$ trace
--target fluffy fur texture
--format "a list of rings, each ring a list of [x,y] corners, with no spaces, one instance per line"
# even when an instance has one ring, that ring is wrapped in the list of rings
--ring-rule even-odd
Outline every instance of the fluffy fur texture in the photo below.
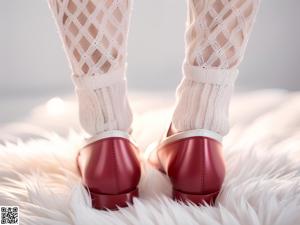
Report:
[[[76,105],[67,101],[64,105],[66,109],[63,113],[51,114],[51,104],[55,105],[54,101],[33,111],[32,117],[24,124],[30,124],[31,128],[36,128],[32,132],[35,136],[39,133],[43,138],[6,143],[0,147],[1,164],[0,169],[0,205],[19,205],[21,214],[21,224],[50,225],[59,225],[76,224],[80,225],[113,224],[190,224],[198,224],[217,225],[221,224],[236,225],[240,224],[255,225],[290,225],[299,224],[300,218],[300,117],[300,93],[288,93],[277,91],[266,91],[247,94],[242,94],[234,97],[231,111],[233,127],[224,142],[226,159],[228,167],[226,179],[222,193],[219,198],[215,207],[202,207],[191,205],[187,206],[173,201],[170,197],[170,186],[168,180],[158,172],[146,166],[140,186],[140,198],[135,200],[133,206],[116,211],[99,211],[92,209],[88,194],[81,185],[75,162],[76,150],[81,138],[77,132],[71,132],[66,139],[50,131],[63,132],[66,126],[74,123],[70,113],[74,114]],[[136,139],[143,148],[160,136],[163,131],[162,122],[168,120],[171,110],[167,107],[171,101],[159,95],[155,97],[151,96],[145,105],[145,96],[138,94],[135,103],[134,108],[138,115],[133,126]],[[6,139],[15,135],[14,130],[18,130],[18,136],[30,136],[31,130],[23,124],[11,125],[0,129],[0,137],[3,141],[5,133]],[[161,108],[162,104],[165,108],[147,113],[144,108]],[[57,120],[65,121],[58,125]]]

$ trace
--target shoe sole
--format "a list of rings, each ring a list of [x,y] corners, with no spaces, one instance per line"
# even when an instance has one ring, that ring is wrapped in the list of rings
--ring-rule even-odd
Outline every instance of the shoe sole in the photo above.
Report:
[[[217,196],[218,198],[219,192],[220,191],[204,195],[196,194],[191,194],[176,190],[173,189],[173,199],[176,201],[184,202],[184,203],[188,204],[192,203],[198,205],[209,205],[213,206],[215,203]]]
[[[90,192],[92,203],[93,208],[97,209],[106,210],[118,210],[118,208],[128,207],[128,204],[132,204],[133,202],[133,198],[138,197],[139,193],[138,188],[137,188],[132,191],[129,192],[116,195],[104,194],[92,192]]]

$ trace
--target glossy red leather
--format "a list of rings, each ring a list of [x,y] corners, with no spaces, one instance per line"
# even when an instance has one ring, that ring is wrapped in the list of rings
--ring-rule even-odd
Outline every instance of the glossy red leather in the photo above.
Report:
[[[222,145],[218,142],[210,138],[204,137],[191,137],[183,139],[167,144],[156,150],[158,162],[152,162],[151,165],[161,165],[156,168],[166,173],[169,177],[173,187],[173,198],[187,202],[190,201],[196,204],[202,204],[204,203],[213,204],[222,186],[225,175],[225,165],[222,153]]]
[[[78,155],[77,161],[83,184],[88,188],[91,193],[93,207],[99,209],[105,209],[103,208],[114,209],[126,206],[128,202],[132,202],[132,198],[138,195],[137,186],[139,182],[141,174],[141,170],[140,163],[138,159],[138,148],[127,139],[119,137],[111,137],[109,138],[105,138],[88,145],[81,149]]]

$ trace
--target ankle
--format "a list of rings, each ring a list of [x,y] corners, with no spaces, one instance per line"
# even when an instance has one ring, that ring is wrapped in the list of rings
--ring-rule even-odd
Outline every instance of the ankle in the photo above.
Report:
[[[223,136],[227,134],[229,130],[229,116],[228,114],[230,101],[234,88],[234,84],[238,71],[236,70],[210,69],[204,69],[200,67],[185,65],[184,68],[184,77],[177,91],[177,102],[172,120],[172,130],[177,132],[198,129],[204,129],[213,131]]]
[[[125,78],[125,66],[109,73],[91,76],[73,76],[73,80],[76,88],[76,93],[78,98],[79,108],[79,117],[82,128],[91,135],[95,135],[102,132],[112,130],[116,130],[129,131],[132,123],[132,114],[127,95],[127,86]]]

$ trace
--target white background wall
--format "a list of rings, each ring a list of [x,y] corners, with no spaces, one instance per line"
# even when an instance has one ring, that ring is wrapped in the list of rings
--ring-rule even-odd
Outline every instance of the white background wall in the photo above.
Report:
[[[46,0],[0,0],[0,7],[0,110],[0,121],[11,119],[27,110],[39,101],[58,95],[72,92],[72,84],[69,77],[69,70]],[[129,87],[133,90],[141,89],[156,92],[161,90],[174,91],[181,77],[181,63],[183,59],[184,47],[184,29],[186,9],[185,0],[135,0],[129,44],[129,69],[128,73]],[[300,1],[296,0],[262,0],[261,8],[253,34],[249,44],[245,59],[240,68],[241,73],[237,85],[238,89],[283,88],[290,90],[300,90]],[[16,108],[12,99],[16,100],[25,99],[23,104]],[[34,102],[29,99],[39,99]]]

